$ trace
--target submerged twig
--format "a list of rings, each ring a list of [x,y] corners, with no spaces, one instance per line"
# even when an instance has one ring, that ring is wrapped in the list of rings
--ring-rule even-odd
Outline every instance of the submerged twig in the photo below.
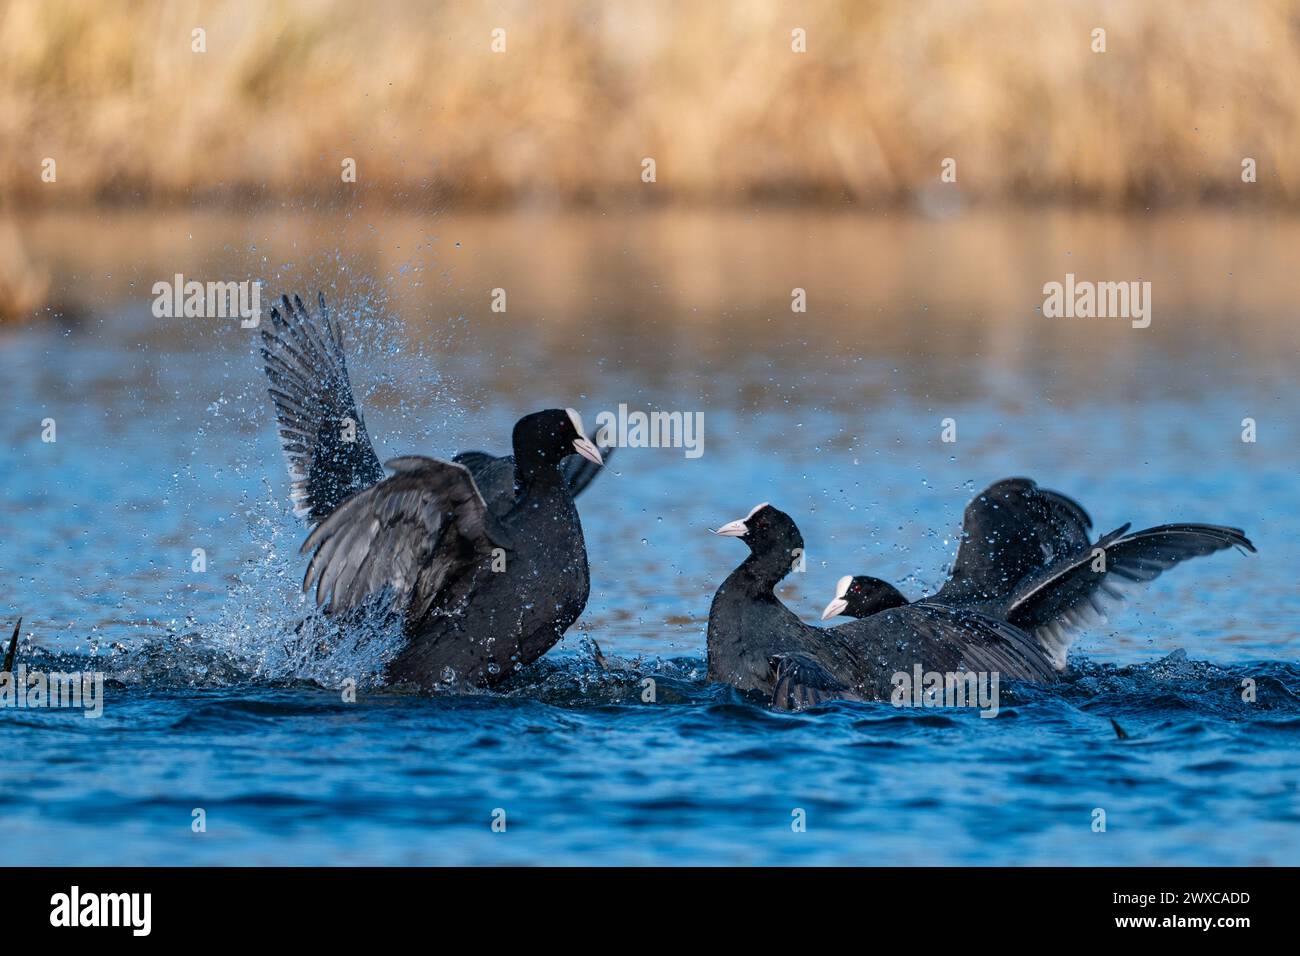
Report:
[[[610,669],[610,665],[604,656],[597,642],[593,639],[589,638],[592,648],[594,660],[602,670],[607,671]]]
[[[15,658],[22,620],[21,616],[15,625],[13,633],[4,661],[3,667],[0,671],[7,672],[12,672]]]

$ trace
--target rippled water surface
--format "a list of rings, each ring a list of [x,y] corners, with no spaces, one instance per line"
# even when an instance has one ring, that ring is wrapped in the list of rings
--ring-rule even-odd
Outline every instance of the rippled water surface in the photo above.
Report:
[[[0,710],[7,756],[0,768],[8,857],[14,863],[1295,863],[1300,861],[1300,671],[1298,659],[1300,283],[1284,254],[1300,236],[1292,223],[1224,218],[1128,220],[1048,215],[1007,219],[643,214],[629,217],[200,216],[45,218],[22,224],[35,254],[51,266],[59,317],[0,333],[8,409],[0,424],[0,574],[5,621],[24,615],[21,658],[31,667],[103,669],[108,679],[102,719],[49,710]],[[340,639],[311,623],[298,587],[304,565],[251,335],[232,321],[154,318],[150,287],[178,272],[200,279],[251,276],[276,289],[324,290],[345,312],[353,378],[380,455],[505,449],[512,421],[533,408],[573,404],[588,418],[619,405],[705,413],[705,454],[690,460],[678,449],[623,449],[580,503],[593,570],[590,606],[559,648],[501,693],[432,700],[386,691],[373,680],[396,641],[382,633]],[[783,599],[812,620],[844,573],[874,573],[915,597],[942,583],[967,499],[991,480],[1022,473],[1082,500],[1101,531],[1189,519],[1244,527],[1260,552],[1219,554],[1175,569],[1076,645],[1070,676],[1057,688],[1004,688],[999,717],[843,703],[797,715],[772,714],[704,681],[704,629],[710,595],[745,551],[706,532],[767,499],[796,517],[808,543],[808,568],[785,582]],[[1041,286],[1067,274],[1151,279],[1155,292],[1152,328],[1043,318]],[[350,676],[362,683],[358,702],[345,704],[336,688]],[[492,288],[508,290],[507,313],[489,311]],[[790,312],[792,289],[807,290],[808,313]],[[1257,442],[1240,441],[1244,418],[1256,421]],[[206,811],[207,832],[191,832],[193,809]],[[57,422],[57,442],[40,441],[45,418]],[[644,678],[655,679],[657,702],[642,702]],[[791,832],[794,810],[806,811],[807,832]],[[959,440],[939,441],[949,417]]]

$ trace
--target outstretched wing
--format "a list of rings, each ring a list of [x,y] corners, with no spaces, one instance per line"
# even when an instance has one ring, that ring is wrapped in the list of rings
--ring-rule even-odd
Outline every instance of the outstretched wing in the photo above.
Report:
[[[431,458],[413,456],[394,459],[385,464],[396,473],[349,498],[308,536],[301,548],[303,553],[315,550],[302,583],[304,592],[315,586],[315,601],[334,615],[348,610],[387,590],[391,592],[393,610],[405,610],[408,622],[420,620],[436,602],[445,605],[467,595],[473,584],[467,572],[496,547],[511,547],[508,537],[488,508],[467,469],[462,465]]]
[[[1040,488],[1029,478],[1009,478],[995,483],[975,497],[965,509],[961,540],[950,577],[938,594],[943,600],[994,600],[1008,598],[1017,584],[1030,574],[1088,546],[1092,522],[1086,511],[1076,501],[1060,493]]]
[[[262,329],[265,370],[279,425],[279,435],[288,461],[294,514],[318,522],[330,515],[348,496],[381,480],[385,476],[355,401],[348,376],[339,326],[329,313],[321,293],[318,312],[313,316],[298,297],[282,297],[282,309],[271,308],[271,328]]]
[[[1122,601],[1130,593],[1182,561],[1234,547],[1253,552],[1257,550],[1240,529],[1202,524],[1163,525],[1126,535],[1127,525],[1106,536],[1085,553],[1051,567],[1023,585],[1016,594],[1006,614],[1009,622],[1033,631],[1057,669],[1064,669],[1069,645],[1088,624],[1105,616],[1107,608]]]

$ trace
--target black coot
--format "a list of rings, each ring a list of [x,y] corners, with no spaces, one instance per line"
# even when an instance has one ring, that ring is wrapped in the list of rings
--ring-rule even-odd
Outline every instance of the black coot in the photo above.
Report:
[[[1068,648],[1087,625],[1105,616],[1106,611],[1137,588],[1180,562],[1233,547],[1256,551],[1240,529],[1206,524],[1170,524],[1130,533],[1127,524],[1094,542],[1090,541],[1091,519],[1076,501],[1021,477],[996,482],[970,502],[964,513],[961,544],[949,579],[926,603],[978,610],[1032,632],[1057,670],[1064,669]],[[835,597],[822,614],[823,620],[840,614],[863,620],[886,609],[907,605],[907,599],[888,583],[869,576],[845,576],[837,584]]]
[[[573,496],[590,482],[603,456],[584,434],[580,417],[572,410],[551,409],[524,416],[513,429],[513,458],[470,452],[449,461],[413,455],[386,462],[393,475],[385,477],[351,391],[339,329],[321,298],[314,317],[297,297],[271,312],[272,328],[263,330],[263,356],[289,466],[295,511],[317,525],[301,548],[314,552],[303,583],[332,616],[364,612],[385,596],[384,606],[401,614],[408,643],[387,670],[390,680],[413,683],[426,690],[493,685],[544,654],[579,616],[588,598],[589,578],[584,538]]]
[[[764,502],[744,518],[720,527],[716,533],[740,538],[752,552],[718,589],[710,610],[707,639],[709,678],[762,697],[778,709],[798,709],[832,699],[889,700],[896,672],[912,673],[916,664],[926,672],[954,673],[963,670],[1000,674],[1004,678],[1046,682],[1054,679],[1054,670],[1039,644],[1025,631],[978,611],[921,602],[886,608],[871,617],[824,629],[805,624],[776,597],[774,588],[800,560],[804,542],[792,518]]]

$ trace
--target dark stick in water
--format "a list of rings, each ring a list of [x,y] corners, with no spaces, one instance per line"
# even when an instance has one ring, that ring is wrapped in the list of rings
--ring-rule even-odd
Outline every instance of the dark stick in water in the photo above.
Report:
[[[7,672],[12,672],[19,636],[22,620],[20,616],[15,626],[13,633],[4,661],[3,667],[0,671]]]

